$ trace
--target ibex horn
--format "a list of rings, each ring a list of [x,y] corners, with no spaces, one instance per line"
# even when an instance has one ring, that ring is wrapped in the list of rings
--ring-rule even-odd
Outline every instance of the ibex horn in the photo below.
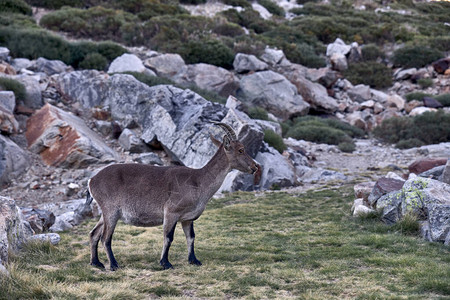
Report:
[[[236,133],[234,131],[228,124],[223,123],[219,122],[212,121],[210,122],[218,126],[219,126],[223,129],[224,129],[227,135],[232,141],[236,141],[237,139]]]

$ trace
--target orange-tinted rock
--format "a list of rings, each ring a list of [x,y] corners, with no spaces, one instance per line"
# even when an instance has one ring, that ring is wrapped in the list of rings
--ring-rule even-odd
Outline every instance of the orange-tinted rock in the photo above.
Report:
[[[86,126],[82,119],[49,104],[47,104],[42,108],[35,112],[33,116],[28,119],[27,124],[26,138],[31,151],[40,154],[45,163],[49,165],[75,168],[84,167],[89,164],[101,161],[113,161],[117,154],[103,142],[100,137]]]
[[[426,171],[438,166],[445,165],[447,162],[447,158],[428,158],[424,159],[419,159],[415,161],[410,165],[408,167],[410,173],[419,174]]]

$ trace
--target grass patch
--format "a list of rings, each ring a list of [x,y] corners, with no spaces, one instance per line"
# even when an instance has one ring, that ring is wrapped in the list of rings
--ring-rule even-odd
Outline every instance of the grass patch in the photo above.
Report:
[[[4,77],[0,77],[0,90],[8,91],[12,91],[14,93],[16,100],[25,100],[26,96],[26,90],[24,85],[20,82],[16,80]]]
[[[346,298],[444,298],[449,295],[448,278],[450,270],[449,248],[439,244],[427,243],[414,236],[400,234],[397,229],[385,225],[375,218],[352,218],[349,213],[353,198],[352,186],[342,188],[308,192],[303,194],[271,193],[256,198],[252,193],[234,193],[220,199],[213,199],[200,219],[196,221],[196,246],[198,258],[202,260],[204,266],[196,267],[188,264],[184,234],[179,225],[171,248],[170,257],[175,269],[162,272],[158,263],[162,244],[162,231],[160,227],[138,229],[119,223],[113,241],[113,249],[122,268],[115,272],[103,271],[89,266],[88,231],[96,224],[94,220],[84,223],[70,232],[63,233],[60,246],[32,246],[27,248],[18,256],[12,257],[8,267],[11,273],[11,278],[0,277],[1,290],[0,299],[25,298],[29,299],[68,298],[72,299],[169,297],[174,298],[246,298],[250,299],[275,298],[341,299]],[[106,261],[104,251],[100,248],[100,259]]]

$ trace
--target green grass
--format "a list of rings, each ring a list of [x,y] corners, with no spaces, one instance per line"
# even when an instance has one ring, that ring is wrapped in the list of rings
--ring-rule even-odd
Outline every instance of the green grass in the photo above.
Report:
[[[234,193],[220,199],[213,199],[200,219],[196,221],[196,256],[203,261],[202,267],[188,265],[184,235],[178,225],[170,254],[174,270],[162,271],[158,263],[162,244],[162,228],[132,228],[119,222],[113,241],[113,249],[122,268],[115,272],[103,271],[89,266],[88,231],[96,224],[93,220],[81,225],[71,232],[63,233],[59,246],[30,246],[21,255],[11,258],[9,267],[11,278],[0,278],[0,299],[115,299],[146,299],[158,296],[165,298],[239,298],[254,299],[267,298],[328,299],[407,299],[444,299],[450,295],[450,249],[440,244],[427,243],[415,236],[401,234],[404,229],[385,226],[377,218],[352,218],[349,213],[353,198],[352,187],[347,187],[308,192],[303,194],[270,193],[257,197],[251,193]],[[104,250],[100,249],[100,259],[105,261]]]

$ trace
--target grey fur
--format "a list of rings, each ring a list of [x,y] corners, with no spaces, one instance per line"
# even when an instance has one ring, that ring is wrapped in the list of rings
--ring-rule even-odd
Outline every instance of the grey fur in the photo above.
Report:
[[[186,237],[189,254],[188,259],[191,264],[201,265],[194,253],[194,240],[195,236],[193,223],[203,212],[209,200],[219,188],[230,170],[236,169],[257,175],[261,173],[261,167],[245,152],[244,147],[239,141],[233,139],[234,133],[227,132],[232,128],[217,124],[227,131],[222,143],[211,137],[214,144],[220,148],[210,161],[202,169],[194,169],[183,166],[160,167],[138,164],[117,164],[106,167],[91,179],[88,184],[89,188],[87,202],[91,194],[101,208],[103,213],[99,221],[90,233],[91,257],[91,264],[103,268],[105,266],[99,261],[97,249],[100,238],[107,253],[111,270],[117,269],[118,265],[111,249],[112,236],[118,220],[122,219],[127,224],[146,227],[163,225],[164,239],[164,244],[160,262],[164,269],[173,267],[168,260],[168,252],[173,239],[173,234],[177,222],[181,222]]]

